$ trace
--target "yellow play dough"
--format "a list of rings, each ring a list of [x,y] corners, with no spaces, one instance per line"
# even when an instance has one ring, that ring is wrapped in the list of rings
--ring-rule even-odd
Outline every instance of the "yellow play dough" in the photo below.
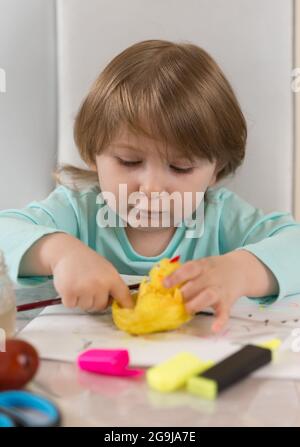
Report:
[[[137,335],[176,329],[184,323],[190,320],[192,316],[186,312],[181,292],[179,288],[181,283],[171,288],[165,288],[162,283],[162,279],[170,274],[174,271],[181,265],[179,261],[172,262],[168,259],[164,258],[152,268],[149,274],[150,280],[145,279],[141,282],[138,293],[131,294],[135,302],[135,307],[132,309],[120,307],[116,300],[113,301],[112,308],[112,314],[114,322],[118,328],[128,333]]]

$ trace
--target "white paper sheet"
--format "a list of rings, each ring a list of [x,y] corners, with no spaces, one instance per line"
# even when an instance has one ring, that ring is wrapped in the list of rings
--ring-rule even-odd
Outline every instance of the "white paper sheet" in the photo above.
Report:
[[[231,310],[230,315],[236,317],[243,318],[254,321],[273,322],[284,324],[289,323],[298,323],[300,328],[300,294],[295,294],[293,295],[289,295],[270,304],[259,304],[257,300],[243,297],[236,301]]]

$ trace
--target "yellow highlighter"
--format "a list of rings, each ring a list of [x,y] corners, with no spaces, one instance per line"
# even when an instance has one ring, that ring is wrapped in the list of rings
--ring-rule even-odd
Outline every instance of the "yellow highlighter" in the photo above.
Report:
[[[160,364],[148,369],[146,373],[147,384],[153,389],[162,392],[172,392],[184,386],[190,377],[194,376],[203,372],[214,364],[212,361],[203,361],[196,356],[188,352],[182,352]]]

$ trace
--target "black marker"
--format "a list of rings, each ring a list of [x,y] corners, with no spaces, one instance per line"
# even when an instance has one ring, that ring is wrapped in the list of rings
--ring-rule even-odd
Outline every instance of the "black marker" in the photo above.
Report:
[[[277,338],[259,346],[248,344],[235,353],[226,358],[222,361],[211,367],[200,374],[189,379],[187,383],[187,390],[192,393],[204,398],[213,400],[217,397],[219,393],[234,384],[238,382],[259,368],[266,365],[272,361],[273,353],[281,343]]]

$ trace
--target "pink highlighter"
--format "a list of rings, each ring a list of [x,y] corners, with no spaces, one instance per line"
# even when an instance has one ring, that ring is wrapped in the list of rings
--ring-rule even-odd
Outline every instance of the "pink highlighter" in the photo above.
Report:
[[[100,374],[125,377],[138,377],[144,374],[144,369],[132,369],[128,368],[129,360],[129,355],[128,350],[122,349],[91,349],[93,350],[88,350],[80,354],[77,359],[77,363],[80,369],[91,372]]]

